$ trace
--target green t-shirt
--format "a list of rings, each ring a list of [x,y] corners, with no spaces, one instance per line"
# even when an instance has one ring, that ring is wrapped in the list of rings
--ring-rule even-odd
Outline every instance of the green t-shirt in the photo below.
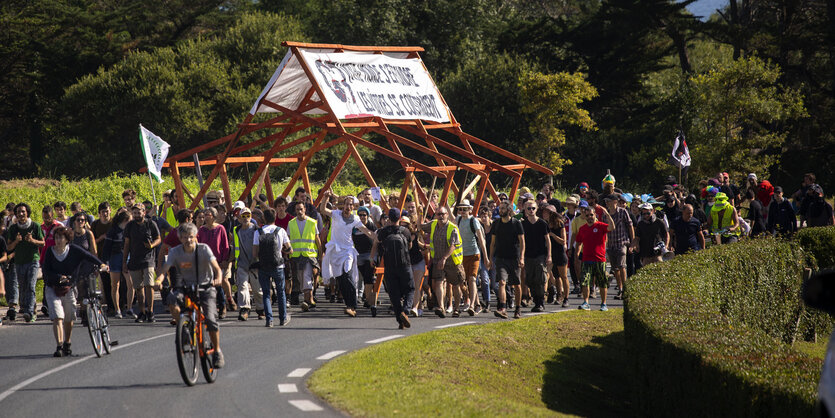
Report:
[[[25,241],[20,241],[13,250],[14,254],[13,262],[18,265],[26,264],[35,261],[39,261],[39,246],[33,244]],[[13,223],[7,230],[6,237],[7,245],[14,241],[18,233],[23,237],[31,233],[33,239],[43,241],[44,235],[40,225],[32,220],[28,228],[21,228],[17,223]]]

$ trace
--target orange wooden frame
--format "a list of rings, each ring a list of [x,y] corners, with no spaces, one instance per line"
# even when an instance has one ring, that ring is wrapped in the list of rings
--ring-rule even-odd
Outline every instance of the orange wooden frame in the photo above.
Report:
[[[278,112],[277,116],[261,122],[252,122],[253,115],[248,113],[235,132],[167,158],[164,165],[169,169],[174,179],[176,196],[182,207],[196,208],[205,194],[211,189],[215,178],[220,177],[227,197],[226,204],[229,210],[235,200],[243,200],[263,176],[270,204],[274,201],[268,167],[280,164],[299,164],[284,193],[288,193],[300,179],[308,193],[313,196],[307,172],[307,166],[315,153],[343,143],[348,147],[323,187],[329,188],[349,159],[354,159],[371,187],[378,185],[356,149],[362,147],[396,160],[404,170],[404,183],[401,190],[402,194],[412,191],[422,203],[427,204],[428,192],[415,178],[415,173],[425,173],[439,180],[442,203],[451,193],[456,196],[465,185],[456,185],[452,176],[460,169],[481,177],[474,204],[477,208],[487,192],[497,199],[497,194],[489,175],[497,172],[510,176],[512,180],[512,189],[509,194],[514,199],[524,170],[528,167],[551,176],[552,171],[538,164],[464,132],[452,114],[447,124],[421,120],[388,120],[377,116],[342,121],[335,117],[328,103],[322,100],[314,101],[314,93],[320,98],[325,98],[298,50],[307,48],[330,49],[337,53],[345,51],[390,52],[408,52],[410,58],[419,58],[420,47],[353,46],[349,45],[284,42],[298,60],[311,82],[312,86],[297,110],[287,109],[264,98],[259,101],[258,106],[267,106]],[[182,183],[182,168],[194,168],[193,154],[205,153],[222,147],[222,151],[203,156],[199,165],[213,167],[201,189],[194,195],[187,191]],[[227,166],[235,167],[248,163],[257,163],[257,168],[248,180],[245,190],[235,199],[229,194]],[[435,160],[436,166],[427,165],[407,156],[401,151],[402,146]],[[510,160],[512,164],[501,164],[476,153],[474,145]],[[453,144],[432,133],[442,131],[455,137],[460,141],[459,145]],[[372,133],[380,134],[387,143],[387,147],[373,142],[365,136]],[[307,148],[289,155],[280,154],[293,147],[303,146],[309,144]],[[243,143],[241,138],[260,131],[262,137]],[[325,111],[324,115],[312,116],[304,113],[314,109]],[[301,132],[310,132],[303,136],[290,140],[290,136]],[[192,201],[186,206],[184,193],[188,194]],[[329,134],[336,139],[325,140]],[[387,207],[385,200],[380,206]]]

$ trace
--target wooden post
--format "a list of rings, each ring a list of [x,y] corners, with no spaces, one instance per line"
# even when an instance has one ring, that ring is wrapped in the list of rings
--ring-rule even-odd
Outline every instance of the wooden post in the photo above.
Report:
[[[266,194],[268,198],[268,204],[273,208],[274,201],[274,197],[273,190],[269,173],[269,166],[265,173],[264,182],[264,186],[266,190]]]
[[[283,193],[284,196],[292,196],[290,193],[297,180],[298,180],[306,166],[312,158],[315,152],[316,145],[317,147],[325,137],[328,131],[323,130],[319,132],[317,137],[310,149],[306,152],[303,159],[299,162],[299,166],[289,182],[288,183]]]
[[[352,155],[350,150],[346,150],[334,170],[329,177],[323,186],[321,190],[328,190],[339,174],[342,170],[347,161]],[[319,203],[321,202],[322,194],[320,193],[316,198],[314,205],[318,207]]]
[[[313,192],[311,188],[308,172],[306,164],[302,169],[302,178],[304,186],[305,190],[306,189],[309,196],[314,197]]]
[[[227,213],[232,214],[232,205],[233,205],[230,187],[229,185],[227,169],[225,163],[221,165],[220,177],[225,198],[225,205],[227,209]]]
[[[175,191],[179,208],[185,208],[185,204],[183,192],[183,185],[178,166],[178,162],[176,160],[171,162],[170,169],[175,185]]]

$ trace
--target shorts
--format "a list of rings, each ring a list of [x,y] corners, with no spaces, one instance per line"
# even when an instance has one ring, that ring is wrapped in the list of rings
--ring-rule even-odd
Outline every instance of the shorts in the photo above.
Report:
[[[545,262],[545,256],[542,256],[534,258],[525,258],[525,283],[530,288],[541,287],[545,284],[547,275],[547,268]]]
[[[64,296],[57,296],[54,289],[50,286],[44,286],[44,294],[48,307],[49,315],[51,320],[57,320],[73,321],[76,317],[76,298],[74,290],[70,289]]]
[[[495,258],[494,263],[496,274],[496,280],[499,281],[504,282],[508,285],[521,285],[520,276],[520,270],[517,260],[511,259]]]
[[[110,257],[108,263],[109,269],[111,273],[118,273],[122,272],[123,259],[122,253],[114,254]]]
[[[208,331],[216,331],[219,329],[217,315],[217,291],[215,287],[210,287],[206,289],[200,289],[198,292],[202,312],[205,318],[204,322]],[[167,305],[175,305],[184,306],[185,297],[182,288],[173,288],[166,298]]]
[[[622,245],[622,246],[614,248],[607,248],[606,253],[608,259],[611,266],[612,270],[616,270],[621,269],[626,267],[626,261],[627,249],[626,245]]]
[[[130,270],[129,272],[133,285],[134,289],[138,290],[146,286],[154,286],[154,275],[153,271],[151,267],[147,267],[139,270]]]
[[[422,260],[416,264],[412,264],[411,267],[414,279],[417,285],[419,285],[421,279],[423,279],[426,274],[426,264],[424,260]]]
[[[599,262],[593,261],[589,262],[587,261],[582,263],[582,286],[590,288],[592,283],[600,288],[609,288],[609,281],[605,271],[605,262]]]
[[[362,279],[363,284],[370,285],[375,283],[375,269],[369,261],[362,264],[357,265],[358,272]]]
[[[476,277],[478,273],[480,260],[480,254],[474,254],[476,255],[463,256],[463,264],[464,274],[467,279]]]
[[[224,279],[231,279],[232,275],[232,263],[228,261],[226,263],[225,261],[225,267],[223,267],[224,263],[221,263],[221,267],[223,270],[222,274]]]
[[[303,257],[296,257],[291,259],[292,261],[291,265],[295,276],[298,280],[303,291],[309,290],[313,290],[313,263],[310,259]]]
[[[450,256],[445,263],[443,269],[439,269],[433,266],[432,271],[432,280],[439,281],[445,280],[452,285],[459,285],[463,283],[464,275],[464,270],[462,265],[456,265]]]

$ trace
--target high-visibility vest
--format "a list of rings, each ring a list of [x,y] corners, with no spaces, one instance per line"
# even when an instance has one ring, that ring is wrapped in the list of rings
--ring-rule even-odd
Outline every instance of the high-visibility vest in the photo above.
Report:
[[[240,227],[239,226],[235,226],[232,231],[233,239],[233,248],[236,264],[239,257],[240,252],[240,248],[239,237],[237,233]]]
[[[710,216],[711,218],[711,232],[717,232],[723,229],[729,228],[735,225],[733,218],[733,208],[729,203],[720,208],[715,205],[711,208]],[[732,236],[741,234],[740,228],[723,234],[723,236]],[[720,224],[719,213],[724,211]]]
[[[317,257],[316,234],[317,236],[317,223],[313,218],[306,217],[303,230],[300,234],[296,218],[291,219],[288,224],[288,233],[293,251],[291,258],[303,257],[313,258]]]
[[[163,215],[163,216],[172,228],[176,228],[179,225],[176,219],[175,214],[172,207],[168,207]]]
[[[461,245],[461,238],[457,227],[450,222],[447,223],[446,238],[447,242],[450,243],[453,232],[456,234],[458,243],[455,247],[451,257],[455,265],[461,265],[463,258],[463,253]],[[435,257],[434,238],[435,229],[438,221],[434,219],[431,224],[430,233],[430,255],[433,259]]]

